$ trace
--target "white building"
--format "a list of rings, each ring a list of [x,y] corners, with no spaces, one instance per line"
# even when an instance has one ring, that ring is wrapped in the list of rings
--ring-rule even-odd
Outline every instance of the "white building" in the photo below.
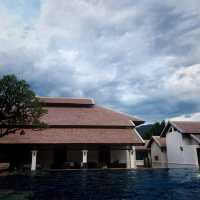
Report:
[[[200,122],[190,122],[170,121],[166,126],[161,135],[161,137],[166,137],[167,154],[168,162],[168,167],[171,168],[196,168],[200,166]]]
[[[160,136],[152,136],[152,137],[148,144],[148,148],[150,148],[151,160],[152,169],[153,168],[167,168],[167,159],[166,146],[166,142],[164,137],[161,138]]]

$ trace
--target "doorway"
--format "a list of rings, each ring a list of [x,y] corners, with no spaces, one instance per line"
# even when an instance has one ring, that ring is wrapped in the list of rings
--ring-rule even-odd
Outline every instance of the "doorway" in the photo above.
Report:
[[[60,169],[64,167],[64,164],[66,160],[66,149],[64,148],[56,148],[54,151],[54,157],[53,168]]]
[[[106,168],[110,166],[111,158],[110,152],[110,148],[106,147],[101,147],[99,150],[98,157],[99,167],[104,168]]]

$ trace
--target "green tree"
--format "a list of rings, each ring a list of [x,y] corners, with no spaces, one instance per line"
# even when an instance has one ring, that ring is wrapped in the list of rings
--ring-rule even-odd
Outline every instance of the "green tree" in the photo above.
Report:
[[[46,125],[40,121],[40,117],[48,111],[43,109],[38,99],[35,94],[31,89],[28,83],[24,80],[18,80],[15,75],[5,75],[0,81],[0,137],[7,135],[11,133],[15,133],[18,129],[23,133],[23,128],[28,127],[36,128],[45,127]]]
[[[145,139],[149,139],[153,136],[160,136],[161,133],[165,126],[165,122],[164,120],[161,122],[157,122],[152,125],[151,128],[148,129],[145,133],[143,137]]]

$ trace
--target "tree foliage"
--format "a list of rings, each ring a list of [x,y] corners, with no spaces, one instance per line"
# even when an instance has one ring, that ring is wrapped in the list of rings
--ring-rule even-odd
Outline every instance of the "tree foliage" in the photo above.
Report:
[[[48,111],[44,110],[35,94],[31,89],[28,83],[24,80],[18,80],[15,75],[5,75],[0,81],[0,128],[1,126],[0,132],[0,136],[6,135],[10,133],[14,133],[18,130],[23,131],[23,128],[28,126],[35,127],[43,127],[46,125],[39,121],[40,117]]]
[[[148,129],[145,133],[143,137],[145,139],[151,139],[152,136],[160,136],[161,133],[165,126],[165,121],[161,121],[163,122],[157,122],[152,125],[151,128]]]

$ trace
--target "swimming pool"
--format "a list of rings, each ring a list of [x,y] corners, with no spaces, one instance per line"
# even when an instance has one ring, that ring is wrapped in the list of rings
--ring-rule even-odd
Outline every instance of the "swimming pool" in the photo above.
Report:
[[[160,169],[154,170],[101,170],[55,171],[41,171],[34,174],[17,174],[0,177],[0,199],[5,200],[19,199],[21,200],[25,199],[44,200],[76,200],[78,199],[89,200],[148,200],[162,199],[169,200],[196,200],[200,199],[200,173],[198,170],[184,169],[172,169],[168,170]]]

